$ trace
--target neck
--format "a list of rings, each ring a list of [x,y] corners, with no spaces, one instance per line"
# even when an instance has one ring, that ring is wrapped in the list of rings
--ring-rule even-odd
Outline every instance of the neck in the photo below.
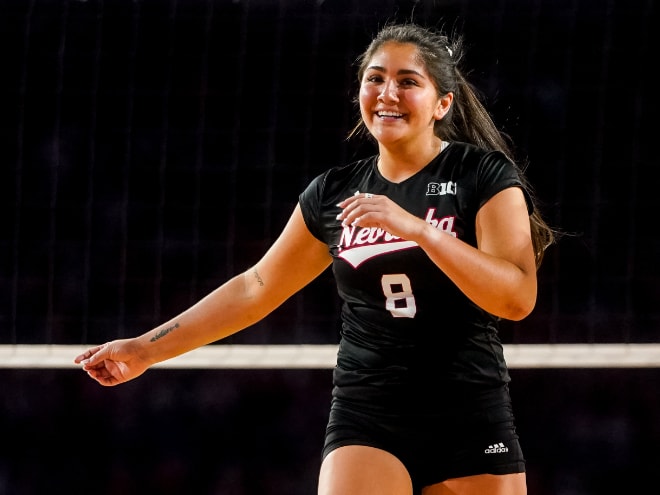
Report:
[[[380,145],[379,150],[378,169],[382,176],[391,182],[398,183],[403,181],[415,174],[427,165],[440,153],[442,142],[439,138],[436,137],[424,147],[410,146],[404,148],[390,147]]]

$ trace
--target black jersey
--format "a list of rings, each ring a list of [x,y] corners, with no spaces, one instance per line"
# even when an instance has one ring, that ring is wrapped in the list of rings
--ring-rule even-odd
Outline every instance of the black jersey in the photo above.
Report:
[[[497,385],[510,381],[498,332],[498,318],[473,304],[434,263],[416,243],[398,238],[378,228],[343,227],[336,217],[341,211],[337,204],[351,195],[365,193],[385,195],[405,209],[436,227],[476,247],[475,218],[480,207],[494,195],[508,187],[524,187],[516,168],[502,153],[486,151],[465,143],[453,142],[422,170],[400,183],[391,183],[378,172],[376,156],[329,170],[315,178],[300,196],[299,201],[306,225],[313,235],[328,245],[333,259],[333,270],[342,304],[342,329],[337,364],[334,374],[335,395],[379,405],[377,397],[391,397],[394,403],[422,400],[439,387],[474,385]]]

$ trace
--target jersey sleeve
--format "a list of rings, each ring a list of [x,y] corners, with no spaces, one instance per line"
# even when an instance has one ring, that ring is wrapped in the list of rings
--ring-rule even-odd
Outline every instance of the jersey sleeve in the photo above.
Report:
[[[313,179],[299,196],[299,203],[304,221],[311,234],[322,242],[326,242],[322,233],[323,232],[320,214],[320,206],[323,189],[328,172],[319,175]]]
[[[494,196],[501,191],[510,187],[518,187],[522,189],[525,197],[529,214],[533,213],[533,204],[530,194],[521,178],[518,170],[512,162],[508,159],[502,153],[494,151],[485,154],[479,164],[479,168],[477,178],[478,182],[477,187],[480,192],[480,200],[479,207],[481,207]]]

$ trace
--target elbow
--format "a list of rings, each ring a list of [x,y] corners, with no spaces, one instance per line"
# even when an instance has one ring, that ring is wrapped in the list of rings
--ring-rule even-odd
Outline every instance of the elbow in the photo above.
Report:
[[[538,290],[536,276],[536,272],[531,270],[526,272],[530,273],[534,276],[524,276],[518,283],[512,284],[506,292],[504,311],[505,315],[500,315],[504,318],[513,321],[520,321],[529,316],[534,309],[536,304]]]
[[[503,318],[513,321],[520,321],[527,317],[532,311],[533,307],[529,308],[531,309],[520,308],[508,312],[508,315]]]
[[[535,290],[533,294],[529,294],[523,297],[519,297],[512,300],[507,306],[504,311],[505,314],[501,315],[504,318],[513,321],[520,321],[530,315],[534,308],[536,303],[536,293]]]

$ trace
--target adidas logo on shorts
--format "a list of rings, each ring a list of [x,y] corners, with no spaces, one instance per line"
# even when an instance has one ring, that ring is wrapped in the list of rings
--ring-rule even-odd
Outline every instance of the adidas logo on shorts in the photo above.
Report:
[[[489,445],[487,449],[484,450],[485,454],[489,454],[502,453],[508,452],[508,449],[504,444],[500,442],[500,443]]]

